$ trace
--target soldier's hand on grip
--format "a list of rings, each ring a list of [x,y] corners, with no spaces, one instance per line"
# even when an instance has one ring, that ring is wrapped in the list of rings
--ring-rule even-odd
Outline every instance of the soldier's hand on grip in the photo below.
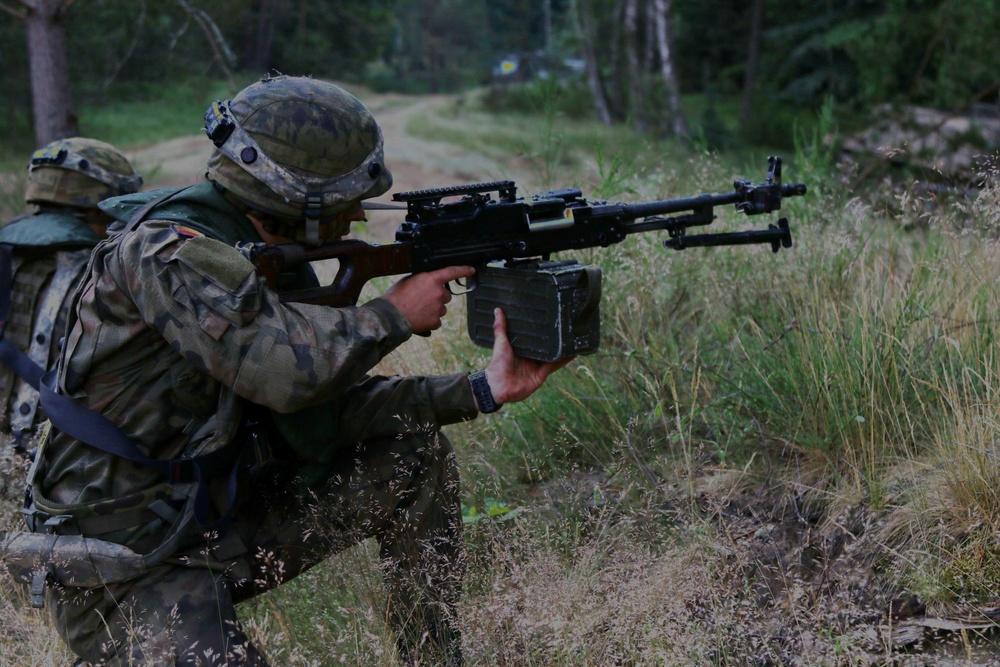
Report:
[[[447,304],[452,300],[452,294],[447,287],[448,283],[460,279],[471,277],[476,272],[472,266],[456,266],[433,271],[411,275],[399,281],[388,290],[383,297],[399,310],[409,323],[413,332],[419,334],[435,330],[441,327],[441,321],[447,311]]]

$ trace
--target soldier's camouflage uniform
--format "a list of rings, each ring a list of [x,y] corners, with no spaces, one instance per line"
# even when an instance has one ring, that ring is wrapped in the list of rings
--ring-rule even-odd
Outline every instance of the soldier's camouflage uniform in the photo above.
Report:
[[[80,213],[68,208],[47,207],[37,213],[16,218],[0,229],[0,243],[11,246],[11,302],[3,333],[3,337],[43,369],[55,368],[59,353],[59,340],[65,327],[65,317],[72,289],[82,277],[91,250],[100,240],[83,219]],[[0,403],[3,407],[0,428],[11,431],[18,440],[46,417],[38,405],[39,393],[4,364],[0,364]]]
[[[47,604],[58,631],[77,654],[97,664],[166,665],[266,664],[239,628],[232,605],[291,578],[335,552],[371,535],[377,538],[385,564],[391,610],[411,648],[422,639],[432,644],[449,630],[448,611],[458,596],[460,527],[457,478],[452,449],[439,428],[477,415],[466,374],[429,377],[374,377],[368,371],[412,334],[404,317],[383,298],[352,309],[281,303],[233,243],[261,240],[252,225],[208,182],[179,192],[157,206],[141,224],[125,224],[136,209],[162,191],[110,200],[101,206],[119,220],[93,255],[91,272],[75,298],[59,376],[59,391],[109,418],[149,456],[164,459],[215,452],[234,439],[243,453],[229,529],[205,534],[192,522],[175,556],[136,579],[95,589],[50,589]],[[79,518],[57,527],[124,544],[145,554],[158,544],[191,489],[166,484],[158,472],[102,452],[57,431],[46,445],[34,491],[36,507]],[[227,506],[226,479],[213,480],[216,516]],[[300,285],[315,278],[299,275]]]

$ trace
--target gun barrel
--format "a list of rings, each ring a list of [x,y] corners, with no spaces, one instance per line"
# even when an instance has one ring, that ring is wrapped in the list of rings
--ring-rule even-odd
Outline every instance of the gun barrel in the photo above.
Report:
[[[732,204],[740,204],[749,200],[747,191],[738,189],[734,192],[722,194],[707,194],[686,198],[639,203],[623,204],[622,208],[625,215],[633,219],[690,211],[706,210],[714,207]],[[806,186],[802,183],[796,183],[772,186],[760,186],[756,189],[760,191],[764,188],[774,188],[776,196],[772,199],[778,203],[783,197],[803,196],[806,192]],[[781,206],[775,206],[773,211]]]
[[[736,192],[723,194],[701,195],[694,197],[638,203],[623,204],[622,209],[626,216],[632,219],[639,219],[656,216],[712,208],[716,206],[736,203],[742,200],[742,196]]]
[[[770,158],[768,176],[762,184],[736,179],[731,192],[649,202],[625,203],[602,201],[588,202],[577,188],[554,189],[528,198],[518,198],[512,180],[397,193],[392,199],[408,204],[406,218],[396,231],[396,243],[370,244],[351,239],[336,241],[317,248],[288,245],[245,244],[239,249],[256,264],[258,274],[266,279],[273,290],[290,285],[289,278],[300,263],[337,258],[340,267],[332,283],[321,287],[281,292],[282,300],[342,307],[355,304],[365,284],[374,277],[429,271],[455,265],[487,265],[493,262],[544,258],[570,250],[611,246],[638,232],[667,231],[670,237],[663,245],[679,250],[691,247],[756,244],[770,244],[774,252],[793,245],[787,221],[782,219],[768,229],[716,234],[686,234],[690,228],[710,225],[716,218],[715,207],[735,204],[735,210],[751,216],[780,210],[782,198],[805,195],[806,185],[780,183],[780,158]]]

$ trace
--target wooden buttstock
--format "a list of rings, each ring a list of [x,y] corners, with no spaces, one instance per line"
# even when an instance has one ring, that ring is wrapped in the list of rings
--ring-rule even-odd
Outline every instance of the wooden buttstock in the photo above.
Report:
[[[332,259],[339,260],[339,270],[333,281],[328,285],[301,290],[281,291],[279,295],[282,301],[314,304],[335,307],[355,306],[365,284],[370,280],[377,277],[403,274],[412,272],[412,246],[408,243],[371,244],[357,240],[346,240],[314,248],[307,248],[293,244],[269,246],[257,259],[258,273],[268,279],[271,285],[277,284],[277,277],[302,263]]]

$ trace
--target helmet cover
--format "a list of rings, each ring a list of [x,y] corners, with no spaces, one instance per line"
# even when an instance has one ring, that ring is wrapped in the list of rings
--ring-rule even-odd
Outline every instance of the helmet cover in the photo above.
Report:
[[[206,132],[218,149],[208,161],[208,178],[222,186],[255,211],[315,227],[354,207],[362,200],[383,194],[391,187],[392,177],[384,163],[382,132],[372,114],[360,100],[334,84],[305,77],[278,76],[266,78],[245,88],[230,101],[213,103],[206,112]]]
[[[108,198],[137,192],[142,184],[142,178],[134,169],[123,153],[110,144],[94,139],[74,137],[54,141],[32,154],[28,167],[28,183],[24,200],[29,204],[53,204],[85,209],[95,209],[100,201]]]

